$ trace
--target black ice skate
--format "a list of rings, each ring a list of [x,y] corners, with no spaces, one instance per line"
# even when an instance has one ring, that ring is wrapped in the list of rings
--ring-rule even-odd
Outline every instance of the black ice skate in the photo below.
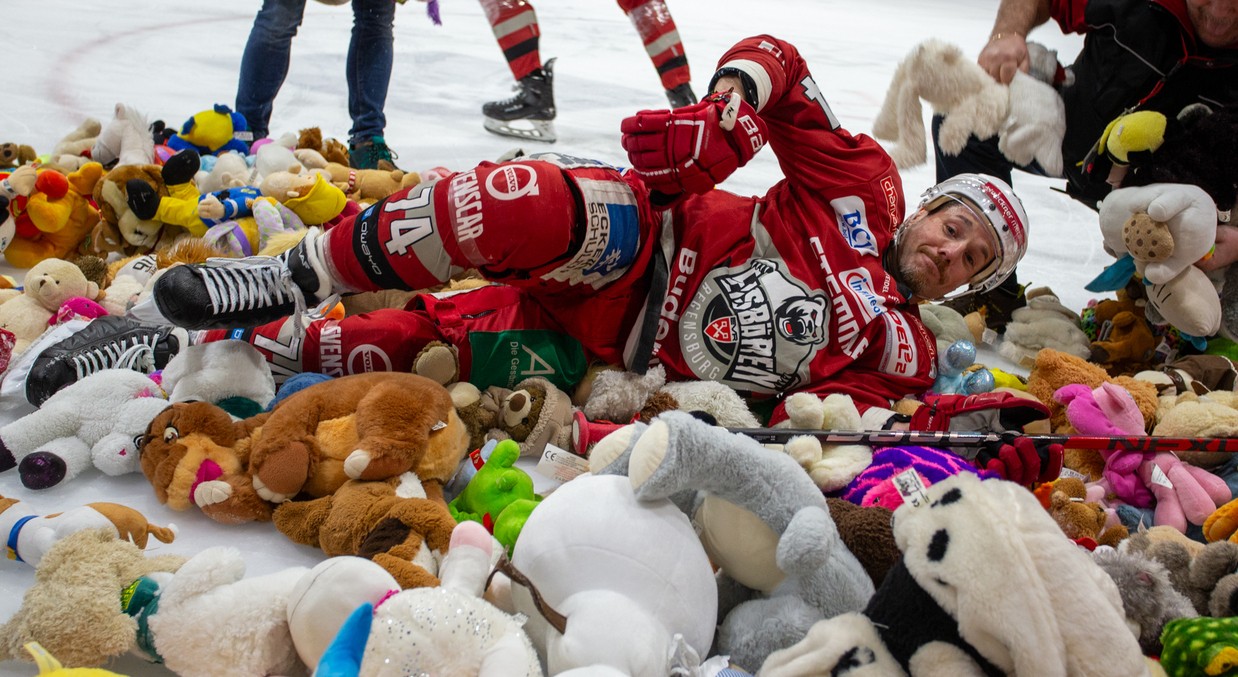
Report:
[[[300,324],[303,315],[311,304],[316,305],[331,296],[331,284],[323,261],[321,231],[312,227],[300,243],[277,257],[256,256],[243,258],[212,258],[201,264],[181,265],[170,268],[156,281],[150,297],[131,308],[130,315],[143,320],[199,330],[257,326],[292,316]]]
[[[697,100],[691,88],[690,83],[684,83],[672,88],[666,90],[666,95],[672,109],[679,108],[695,104]]]
[[[35,359],[26,378],[26,396],[29,403],[39,406],[61,389],[96,372],[106,369],[125,368],[147,373],[164,368],[170,359],[188,344],[188,333],[182,329],[165,326],[147,325],[123,316],[105,315],[92,321],[78,332],[44,349]]]
[[[538,141],[553,142],[557,140],[553,122],[556,114],[553,93],[553,66],[555,59],[551,58],[541,68],[520,79],[516,86],[517,93],[508,99],[483,104],[484,126],[487,130],[497,134]]]

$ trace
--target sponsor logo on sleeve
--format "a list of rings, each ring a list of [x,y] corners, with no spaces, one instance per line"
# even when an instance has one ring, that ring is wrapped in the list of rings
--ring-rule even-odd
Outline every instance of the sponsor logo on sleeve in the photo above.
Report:
[[[831,200],[830,205],[835,210],[837,222],[840,232],[849,246],[862,254],[875,257],[879,255],[877,244],[870,227],[868,223],[864,201],[857,196],[848,196]]]
[[[912,334],[913,330],[906,316],[900,310],[883,313],[882,317],[886,325],[886,335],[883,354],[879,366],[879,370],[892,375],[910,377],[918,373],[918,359]]]

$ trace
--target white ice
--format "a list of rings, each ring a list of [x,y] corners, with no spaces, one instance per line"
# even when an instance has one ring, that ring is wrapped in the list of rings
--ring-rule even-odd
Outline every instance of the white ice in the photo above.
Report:
[[[521,145],[529,151],[552,150],[624,164],[618,133],[620,119],[641,108],[666,108],[664,92],[630,22],[610,0],[536,0],[543,58],[555,57],[558,143],[552,146],[495,136],[481,129],[480,104],[510,95],[511,76],[478,4],[469,0],[441,0],[443,26],[432,25],[421,3],[411,0],[397,10],[394,70],[387,105],[386,137],[406,169],[465,168]],[[7,30],[5,105],[0,111],[0,142],[24,142],[45,153],[88,115],[107,121],[119,101],[175,126],[215,103],[233,104],[239,62],[259,0],[219,0],[198,4],[152,0],[48,2],[9,2],[0,5],[0,22]],[[702,95],[719,55],[739,38],[765,32],[790,40],[802,51],[837,116],[850,131],[868,133],[897,63],[913,45],[932,36],[957,44],[973,59],[987,39],[996,5],[992,0],[730,0],[668,0],[691,64],[695,92]],[[176,513],[159,504],[143,476],[107,477],[92,470],[72,482],[40,493],[24,489],[13,471],[0,475],[0,495],[23,498],[45,513],[94,501],[120,502],[142,510],[153,523],[175,522],[181,531],[174,544],[149,546],[150,552],[192,554],[212,545],[227,544],[242,549],[252,576],[321,561],[320,551],[291,543],[268,524],[220,526],[196,512]],[[1016,173],[1015,182],[1032,221],[1031,250],[1020,269],[1021,282],[1051,286],[1067,306],[1078,311],[1093,295],[1082,287],[1111,260],[1102,248],[1094,213],[1056,191],[1064,183]],[[293,50],[291,70],[274,107],[272,135],[318,125],[328,137],[346,138],[349,127],[344,73],[351,9],[310,2]],[[735,193],[760,194],[781,176],[776,160],[768,150],[722,185]],[[0,562],[0,618],[10,617],[34,576],[28,564]],[[1078,36],[1062,36],[1052,22],[1031,34],[1070,63],[1082,43]],[[909,204],[934,181],[931,164],[902,173]],[[169,674],[163,669],[129,657],[108,666],[130,676]],[[34,675],[33,665],[3,661],[0,675]],[[0,412],[0,424],[24,411]]]

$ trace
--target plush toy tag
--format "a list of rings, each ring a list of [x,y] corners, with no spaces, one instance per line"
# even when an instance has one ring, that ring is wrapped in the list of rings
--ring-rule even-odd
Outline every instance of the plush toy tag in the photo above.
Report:
[[[536,467],[537,471],[543,475],[562,483],[569,481],[589,470],[588,461],[578,456],[556,446],[548,443]]]
[[[1086,483],[1090,481],[1088,476],[1073,469],[1062,467],[1059,477],[1066,478],[1076,478]]]
[[[893,477],[894,485],[905,502],[915,507],[920,507],[929,503],[922,478],[914,468],[910,468]]]
[[[1173,489],[1174,486],[1167,476],[1160,467],[1159,465],[1153,463],[1150,481],[1154,484],[1159,485],[1168,489]]]

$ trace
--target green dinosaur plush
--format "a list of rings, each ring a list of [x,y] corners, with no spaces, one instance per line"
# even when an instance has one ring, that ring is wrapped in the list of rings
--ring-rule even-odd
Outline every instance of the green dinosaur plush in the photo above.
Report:
[[[1176,619],[1166,624],[1161,635],[1163,649],[1160,657],[1162,666],[1170,677],[1185,677],[1189,675],[1228,676],[1238,674],[1238,617],[1221,618],[1199,617]]]
[[[521,454],[519,444],[509,438],[498,443],[487,460],[457,497],[449,503],[448,508],[457,522],[468,520],[481,523],[489,529],[510,554],[520,530],[529,514],[541,499],[534,491],[532,480],[526,472],[513,466]]]

